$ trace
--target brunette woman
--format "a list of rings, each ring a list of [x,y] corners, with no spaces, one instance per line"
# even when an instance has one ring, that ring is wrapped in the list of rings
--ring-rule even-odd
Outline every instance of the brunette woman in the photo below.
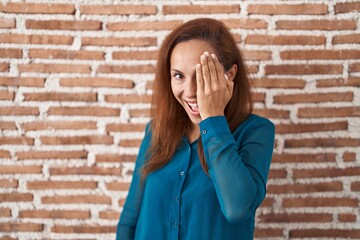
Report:
[[[274,145],[274,125],[268,120],[252,113],[252,104],[249,81],[241,54],[231,34],[222,22],[211,19],[196,19],[185,23],[170,33],[164,41],[160,49],[156,69],[153,92],[151,122],[146,126],[145,136],[141,145],[128,195],[117,227],[117,239],[124,240],[129,239],[160,240],[165,239],[200,240],[238,240],[253,239],[255,212],[265,197],[267,180]]]

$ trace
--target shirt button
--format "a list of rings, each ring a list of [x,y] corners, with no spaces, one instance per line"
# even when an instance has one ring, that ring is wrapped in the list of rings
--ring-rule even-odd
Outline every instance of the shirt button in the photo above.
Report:
[[[207,130],[202,130],[202,133],[205,134],[207,133]]]
[[[191,150],[190,146],[188,149],[188,152],[192,151]]]
[[[176,222],[174,222],[174,227],[177,228],[178,227],[178,223]]]
[[[182,177],[184,175],[184,171],[181,171],[180,174]]]
[[[176,196],[178,197],[175,198],[176,202],[179,202],[180,198],[181,197]]]

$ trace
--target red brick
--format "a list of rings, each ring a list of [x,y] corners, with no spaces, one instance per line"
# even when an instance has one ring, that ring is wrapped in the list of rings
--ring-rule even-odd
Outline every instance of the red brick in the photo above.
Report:
[[[158,52],[157,50],[149,51],[135,51],[130,50],[132,51],[117,51],[113,52],[112,57],[113,59],[117,59],[124,60],[122,59],[133,60],[153,60],[157,59]]]
[[[275,228],[271,227],[273,228],[256,228],[254,231],[254,237],[257,238],[266,238],[264,239],[271,238],[276,238],[276,237],[280,238],[284,238],[283,229],[279,228]]]
[[[44,136],[40,137],[41,142],[45,145],[78,145],[97,144],[101,144],[105,145],[114,143],[113,142],[113,138],[112,136],[104,135],[86,135],[82,136],[78,136],[64,137],[57,136],[59,137],[53,136],[55,137],[48,137]]]
[[[284,198],[282,201],[282,206],[286,208],[310,207],[357,207],[359,202],[357,199],[352,198],[348,198],[342,197],[344,198],[332,197],[305,197],[301,198]]]
[[[99,195],[63,195],[61,196],[45,196],[41,197],[41,202],[44,204],[71,204],[75,203],[76,204],[110,204],[111,202],[111,198],[107,196]]]
[[[333,219],[332,214],[318,213],[270,213],[268,214],[261,215],[260,214],[259,219],[261,223],[302,223],[300,222],[307,223],[322,223],[331,222]]]
[[[254,113],[265,117],[272,118],[283,118],[288,119],[290,115],[290,112],[286,110],[268,109],[254,109]]]
[[[0,34],[0,42],[4,43],[8,43],[29,44],[35,44],[66,45],[72,45],[73,41],[74,41],[74,37],[68,36],[45,35],[35,35],[15,34]]]
[[[355,147],[360,146],[360,139],[354,138],[345,138],[340,137],[336,138],[313,138],[291,139],[286,139],[284,144],[285,148],[292,148],[311,147],[324,147],[322,148],[331,147]]]
[[[0,18],[0,28],[14,28],[16,27],[16,23],[15,19],[11,18],[13,19],[7,18]]]
[[[34,151],[33,151],[16,152],[16,158],[19,160],[24,160],[28,159],[32,160],[41,159],[87,159],[88,152],[84,151],[38,151]]]
[[[0,11],[6,13],[15,13],[34,14],[75,14],[75,6],[72,4],[51,4],[29,3],[21,2],[15,3],[8,2],[5,4],[1,4],[0,7]]]
[[[305,228],[307,229],[293,229],[289,231],[289,237],[292,238],[313,238],[317,239],[321,238],[325,239],[328,238],[340,238],[353,239],[360,238],[360,230],[352,229],[337,229],[335,228],[329,229],[309,228],[311,229]]]
[[[135,162],[136,158],[136,155],[128,155],[110,154],[97,154],[95,159],[96,163],[111,162]]]
[[[293,4],[289,5],[287,4],[260,4],[258,5],[249,5],[247,10],[249,15],[254,14],[280,15],[323,15],[328,13],[328,6],[325,4]]]
[[[164,5],[163,7],[163,11],[162,11],[164,15],[177,14],[208,14],[225,13],[229,14],[230,13],[240,13],[240,5]]]
[[[23,165],[25,166],[17,165],[1,165],[0,168],[0,173],[3,174],[31,174],[42,173],[42,166],[33,165],[29,166]]]
[[[43,78],[39,78],[21,77],[0,77],[0,85],[5,86],[17,86],[36,87],[44,87],[45,81],[45,79]]]
[[[270,169],[269,176],[270,179],[274,179],[273,178],[277,179],[282,178],[286,178],[287,174],[287,173],[286,169]]]
[[[247,73],[252,74],[254,74],[258,72],[259,70],[259,66],[257,65],[249,65],[249,63],[246,67],[247,71]]]
[[[333,117],[353,117],[360,116],[360,107],[353,106],[355,107],[328,107],[308,108],[299,108],[298,111],[298,117],[303,118],[312,118]]]
[[[48,189],[95,189],[97,188],[97,182],[95,181],[28,181],[26,185],[27,189],[33,189],[37,190]]]
[[[9,208],[0,208],[0,217],[11,217],[11,209]]]
[[[97,101],[97,94],[95,93],[88,93],[86,92],[76,93],[56,92],[46,92],[42,93],[24,93],[24,101],[39,101],[43,102],[50,101],[72,101],[89,102],[93,102]]]
[[[33,195],[29,193],[1,193],[0,196],[0,202],[28,202],[33,200]]]
[[[118,124],[108,124],[106,127],[106,131],[109,132],[117,131],[124,132],[144,132],[145,128],[145,124],[126,123],[120,123]]]
[[[0,145],[34,145],[34,139],[29,137],[0,137]]]
[[[115,103],[150,103],[151,101],[151,95],[147,95],[129,94],[123,94],[119,95],[105,95],[105,100],[106,102]]]
[[[272,162],[279,163],[311,163],[326,162],[330,163],[336,161],[336,155],[333,153],[326,153],[316,154],[306,153],[302,154],[296,153],[298,154],[286,153],[283,153],[279,154],[274,154],[272,160]]]
[[[157,41],[155,37],[118,37],[120,38],[112,37],[83,37],[81,41],[82,41],[82,46],[117,46],[115,47],[122,46],[143,47],[149,46],[153,46],[157,45]]]
[[[358,77],[352,77],[345,79],[341,78],[327,79],[316,80],[316,87],[320,88],[323,87],[334,87],[339,86],[337,87],[345,86],[349,86],[360,87],[360,78]]]
[[[258,79],[254,79],[253,83],[256,88],[297,88],[302,89],[304,88],[306,83],[304,80],[293,78],[262,78]]]
[[[253,51],[246,50],[242,51],[245,60],[251,60],[255,61],[260,60],[270,60],[271,58],[271,51]]]
[[[296,64],[292,65],[266,65],[265,68],[265,74],[268,75],[272,74],[285,75],[298,75],[319,74],[341,74],[343,70],[343,66],[342,65],[332,64],[324,65],[326,64]]]
[[[352,162],[356,161],[356,153],[354,152],[347,152],[343,153],[342,157],[344,162]]]
[[[2,237],[1,236],[0,240],[19,240],[16,238],[14,238],[6,235]]]
[[[18,180],[14,179],[0,179],[0,188],[17,188],[18,186]]]
[[[70,225],[72,226],[64,225],[55,225],[55,226],[51,228],[51,231],[55,233],[84,233],[88,234],[92,233],[96,234],[112,233],[116,232],[116,226],[112,226],[94,225],[86,225],[82,224],[84,225]]]
[[[9,48],[7,49],[0,49],[0,58],[21,58],[23,57],[22,52],[22,50],[21,49],[17,49]]]
[[[49,130],[54,130],[59,129],[57,130],[68,129],[97,129],[96,122],[94,121],[42,121],[40,122],[30,122],[22,124],[21,123],[21,128],[26,131],[30,131]]]
[[[131,80],[126,79],[108,78],[94,77],[91,77],[87,78],[61,78],[60,81],[60,86],[71,87],[100,87],[119,88],[133,88],[135,85],[133,81]]]
[[[302,193],[308,193],[329,192],[339,192],[343,191],[343,187],[342,182],[338,181],[333,181],[331,182],[324,182],[316,183],[302,184],[298,183],[292,184],[286,184],[274,185],[272,184],[268,185],[267,190],[268,194],[281,194]]]
[[[248,34],[245,40],[245,44],[267,45],[324,45],[327,39],[323,36],[308,36],[300,35],[302,36],[292,35],[281,35],[277,36],[265,35],[256,35]]]
[[[355,223],[357,219],[357,216],[355,214],[349,213],[340,213],[338,216],[339,222],[353,222]]]
[[[355,43],[360,43],[360,34],[346,34],[342,35],[335,35],[332,40],[332,44],[338,44]]]
[[[154,73],[155,68],[154,67],[153,65],[148,64],[146,65],[100,65],[98,68],[97,72],[100,73],[139,73],[137,74],[144,73]]]
[[[321,123],[293,124],[278,124],[276,127],[276,133],[283,134],[296,133],[315,132],[326,131],[347,130],[348,128],[348,122],[346,121],[342,121],[340,122],[325,123]]]
[[[166,30],[171,30],[180,25],[184,22],[182,21],[176,20],[172,20],[170,21],[134,21],[136,22],[131,21],[124,23],[125,22],[108,23],[107,28],[107,30],[112,31],[130,31],[149,30],[153,31]]]
[[[348,176],[356,176],[360,175],[360,167],[356,167],[340,168],[328,167],[330,168],[305,169],[294,169],[293,172],[293,177],[294,179],[303,178],[326,178]]]
[[[91,69],[90,65],[80,64],[51,64],[35,63],[31,63],[29,64],[22,64],[18,65],[18,68],[20,72],[34,72],[39,73],[37,72],[46,73],[90,73]]]
[[[7,63],[0,63],[0,71],[2,72],[6,72],[10,70],[10,65]]]
[[[15,122],[5,121],[1,121],[0,124],[0,129],[3,130],[17,130],[17,126],[16,126]]]
[[[65,219],[86,219],[90,218],[90,211],[72,210],[20,210],[19,213],[19,218],[36,218]]]
[[[266,94],[264,93],[254,93],[253,91],[252,95],[252,99],[254,102],[258,102],[265,103]]]
[[[103,107],[50,107],[48,111],[48,115],[66,115],[70,116],[74,115],[81,116],[119,116],[120,114],[120,109],[115,108]]]
[[[141,139],[121,139],[119,145],[119,146],[124,147],[140,147],[140,145],[142,141]]]
[[[276,28],[278,29],[295,30],[324,30],[328,31],[335,30],[354,30],[357,28],[355,20],[306,20],[300,21],[282,20],[278,20],[276,23]]]
[[[106,185],[105,185],[107,189],[107,190],[112,191],[128,191],[130,186],[130,183],[128,182],[109,182],[111,183],[106,183]]]
[[[63,59],[72,60],[76,59],[87,60],[104,60],[104,53],[100,51],[76,50],[78,51],[55,50],[47,49],[30,49],[29,52],[29,57],[32,58],[56,59]]]
[[[119,219],[120,215],[120,213],[116,211],[112,211],[108,210],[110,211],[103,211],[99,212],[99,217],[102,219],[110,219],[115,220]]]
[[[260,19],[244,18],[246,19],[227,19],[221,20],[228,28],[233,29],[265,29],[268,27],[268,23],[264,20]]]
[[[274,98],[274,103],[277,104],[284,104],[305,103],[311,103],[332,102],[352,102],[354,97],[354,93],[352,92],[331,92],[329,93],[313,93],[289,94],[275,95]]]
[[[53,167],[49,168],[49,171],[50,175],[101,175],[109,175],[120,176],[121,174],[121,169],[119,168],[106,168],[94,166],[91,167],[83,166],[81,167]]]
[[[349,70],[351,73],[354,72],[360,72],[360,63],[354,63],[349,65]]]
[[[267,197],[266,197],[262,203],[261,202],[260,208],[268,208],[273,207],[274,203],[275,203],[275,199]]]
[[[360,191],[360,182],[358,181],[356,182],[352,182],[351,185],[351,191],[355,191],[353,192],[357,191]]]
[[[102,29],[102,25],[100,21],[82,21],[78,20],[76,21],[54,20],[26,20],[25,24],[27,29],[32,29],[59,30],[100,30]]]
[[[150,117],[150,109],[130,109],[129,112],[129,114],[131,118],[138,117]]]
[[[15,94],[15,92],[11,91],[0,91],[0,100],[10,100],[8,101],[14,100]]]
[[[0,114],[3,115],[39,115],[39,109],[36,107],[20,107],[15,106],[11,107],[0,107]]]
[[[349,2],[345,3],[337,3],[335,6],[335,12],[336,14],[341,13],[355,12],[359,12],[360,10],[360,2]]]
[[[0,224],[0,232],[9,232],[13,233],[20,232],[42,232],[44,228],[44,225],[42,224],[26,222],[5,222],[1,223]]]
[[[100,4],[102,5],[82,5],[80,6],[80,10],[81,14],[107,15],[134,15],[132,14],[141,15],[152,15],[157,13],[157,6],[155,5],[123,5],[119,4],[113,5],[106,5]]]
[[[354,50],[300,50],[302,51],[294,50],[290,50],[288,51],[284,51],[280,52],[280,55],[281,59],[292,60],[300,60],[321,59],[337,59],[341,60],[352,59],[359,59],[360,57],[360,51]]]

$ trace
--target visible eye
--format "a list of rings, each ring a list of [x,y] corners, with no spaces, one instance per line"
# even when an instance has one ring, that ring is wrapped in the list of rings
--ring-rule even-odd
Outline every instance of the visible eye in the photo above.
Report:
[[[173,79],[174,78],[178,80],[182,80],[184,77],[182,74],[178,73],[174,73],[173,75]]]

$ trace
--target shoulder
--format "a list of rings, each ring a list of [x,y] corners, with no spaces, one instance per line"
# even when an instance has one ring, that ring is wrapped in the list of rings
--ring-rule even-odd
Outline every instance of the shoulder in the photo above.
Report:
[[[264,117],[255,114],[251,114],[247,119],[238,126],[234,133],[235,138],[240,137],[245,137],[246,135],[256,133],[256,132],[261,133],[265,135],[269,135],[274,136],[275,134],[275,125],[268,119]]]

